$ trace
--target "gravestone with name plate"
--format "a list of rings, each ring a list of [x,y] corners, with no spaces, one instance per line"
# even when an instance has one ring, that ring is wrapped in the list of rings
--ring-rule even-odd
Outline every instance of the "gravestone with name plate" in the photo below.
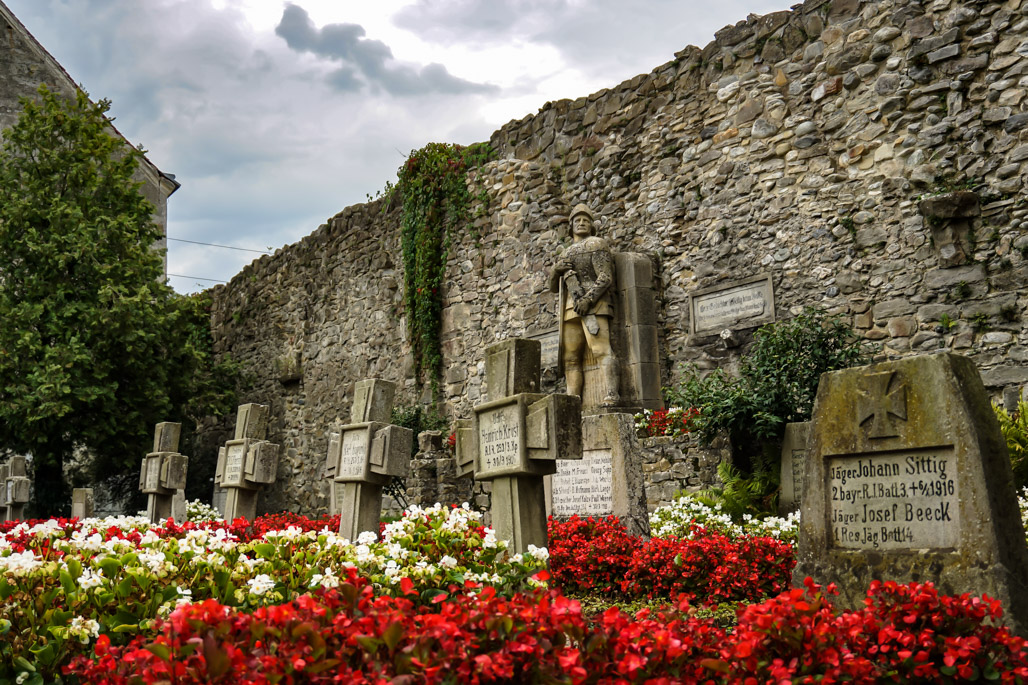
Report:
[[[145,456],[141,464],[139,486],[140,491],[148,495],[147,516],[153,524],[163,519],[172,518],[181,525],[186,519],[185,487],[188,467],[188,457],[178,453],[181,429],[181,423],[163,422],[156,425],[153,447],[153,451]]]
[[[355,541],[363,531],[378,534],[382,508],[382,489],[395,477],[405,477],[408,471],[414,436],[410,429],[388,424],[392,412],[395,384],[381,379],[367,379],[356,384],[350,424],[341,427],[338,432],[330,434],[329,449],[323,476],[330,482],[330,512],[340,514],[340,535]]]
[[[29,501],[31,480],[27,477],[27,458],[21,455],[11,456],[6,465],[6,474],[0,484],[4,491],[3,500],[6,509],[3,520],[11,521],[24,519],[24,506]]]
[[[275,482],[278,463],[279,446],[266,440],[268,413],[268,406],[252,403],[238,407],[234,438],[220,448],[215,478],[215,492],[214,503],[225,520],[241,517],[251,520],[256,517],[257,500],[261,486]]]
[[[586,416],[582,417],[583,458],[579,460],[559,460],[555,475],[548,477],[548,510],[555,517],[564,518],[576,515],[583,517],[596,517],[617,516],[631,535],[649,536],[649,521],[640,449],[634,415],[615,413]]]
[[[72,494],[72,498],[71,517],[81,519],[90,518],[94,516],[94,496],[92,488],[74,488]]]
[[[932,582],[945,594],[986,594],[1003,602],[1004,621],[1021,635],[1028,627],[1028,555],[1006,446],[977,369],[971,359],[951,354],[932,354],[828,373],[821,378],[813,415],[800,522],[798,560],[793,577],[798,584],[808,575],[821,584],[836,583],[842,606],[860,606],[872,579]]]
[[[780,479],[779,512],[783,515],[797,510],[800,505],[804,482],[810,426],[810,422],[787,423],[782,443]]]
[[[581,398],[570,395],[545,395],[537,392],[540,382],[540,342],[526,339],[509,339],[486,349],[486,367],[487,401],[474,407],[474,418],[469,422],[459,422],[457,432],[457,454],[458,476],[473,475],[475,479],[492,481],[491,518],[497,538],[507,540],[512,551],[524,553],[530,545],[547,547],[545,489],[542,477],[556,472],[557,459],[582,459]]]

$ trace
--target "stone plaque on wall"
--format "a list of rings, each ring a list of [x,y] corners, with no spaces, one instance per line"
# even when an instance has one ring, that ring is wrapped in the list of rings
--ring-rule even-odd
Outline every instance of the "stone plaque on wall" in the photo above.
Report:
[[[772,280],[770,275],[762,275],[742,281],[738,281],[696,291],[689,295],[690,331],[692,335],[710,335],[717,334],[726,329],[757,327],[775,321],[775,312]]]
[[[540,341],[541,347],[541,369],[555,368],[558,364],[559,354],[559,333],[557,329],[553,328],[554,329],[528,336],[527,339]]]
[[[943,594],[986,594],[1002,602],[1005,622],[1022,635],[1028,627],[1028,555],[1006,445],[974,361],[954,354],[932,354],[828,373],[821,378],[813,414],[802,503],[794,583],[809,576],[820,584],[836,583],[841,606],[861,606],[871,580],[933,582]]]

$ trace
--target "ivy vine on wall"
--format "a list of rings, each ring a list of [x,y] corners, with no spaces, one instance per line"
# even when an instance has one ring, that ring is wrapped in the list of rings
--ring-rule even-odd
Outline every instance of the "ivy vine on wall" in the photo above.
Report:
[[[408,335],[413,354],[415,373],[419,379],[430,381],[434,393],[438,388],[442,373],[442,360],[440,336],[443,289],[446,262],[451,236],[468,225],[471,199],[466,180],[467,172],[493,158],[496,152],[486,143],[464,146],[441,143],[431,143],[420,149],[413,151],[399,170],[397,188],[403,199],[401,241],[404,269],[404,289],[408,320]]]

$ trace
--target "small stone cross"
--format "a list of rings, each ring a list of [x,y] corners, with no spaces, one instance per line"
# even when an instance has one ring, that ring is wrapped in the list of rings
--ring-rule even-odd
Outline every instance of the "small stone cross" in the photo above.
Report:
[[[9,521],[20,520],[24,519],[24,505],[29,501],[30,480],[27,476],[27,460],[25,456],[17,455],[10,458],[6,464],[0,467],[0,487],[3,491],[0,500],[0,521],[5,520]]]
[[[864,376],[865,385],[869,387],[869,391],[860,391],[857,400],[857,421],[860,426],[871,420],[869,437],[874,438],[894,437],[899,435],[899,431],[891,416],[905,421],[907,416],[906,403],[906,385],[900,382],[889,392],[889,387],[896,372],[890,371],[877,373],[871,373]]]
[[[378,534],[382,505],[382,488],[394,477],[403,477],[407,474],[413,442],[413,430],[389,424],[396,384],[379,379],[368,379],[356,383],[350,423],[330,435],[329,449],[323,476],[330,481],[330,512],[341,515],[339,533],[350,540],[356,540],[362,531]]]
[[[276,478],[280,446],[266,441],[268,414],[268,405],[246,404],[238,408],[234,438],[220,448],[215,478],[215,504],[226,520],[242,517],[252,521],[256,517],[257,499],[261,485],[273,483]],[[225,489],[224,495],[219,494],[219,489]]]
[[[509,339],[486,349],[487,402],[474,407],[474,419],[457,423],[457,461],[458,475],[474,474],[475,480],[492,480],[491,506],[492,522],[497,537],[508,541],[514,552],[525,552],[530,544],[539,547],[548,546],[543,476],[556,473],[556,459],[582,459],[582,429],[581,400],[577,395],[539,394],[541,345],[537,340]]]
[[[181,428],[181,423],[162,422],[156,425],[153,447],[153,451],[145,456],[141,465],[139,490],[148,495],[147,516],[153,524],[163,519],[172,518],[180,524],[186,521],[186,510],[184,490],[188,466],[188,457],[178,453]]]

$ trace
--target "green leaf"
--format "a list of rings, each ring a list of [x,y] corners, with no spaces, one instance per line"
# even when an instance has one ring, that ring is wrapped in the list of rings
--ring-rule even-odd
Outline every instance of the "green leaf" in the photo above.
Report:
[[[167,661],[170,659],[171,651],[167,645],[158,643],[151,643],[144,646],[144,648],[162,660]]]
[[[391,654],[395,650],[396,646],[405,634],[404,626],[398,621],[394,621],[383,632],[382,639]]]
[[[253,548],[258,557],[264,559],[272,559],[276,556],[277,548],[274,544],[266,543],[255,543]]]

